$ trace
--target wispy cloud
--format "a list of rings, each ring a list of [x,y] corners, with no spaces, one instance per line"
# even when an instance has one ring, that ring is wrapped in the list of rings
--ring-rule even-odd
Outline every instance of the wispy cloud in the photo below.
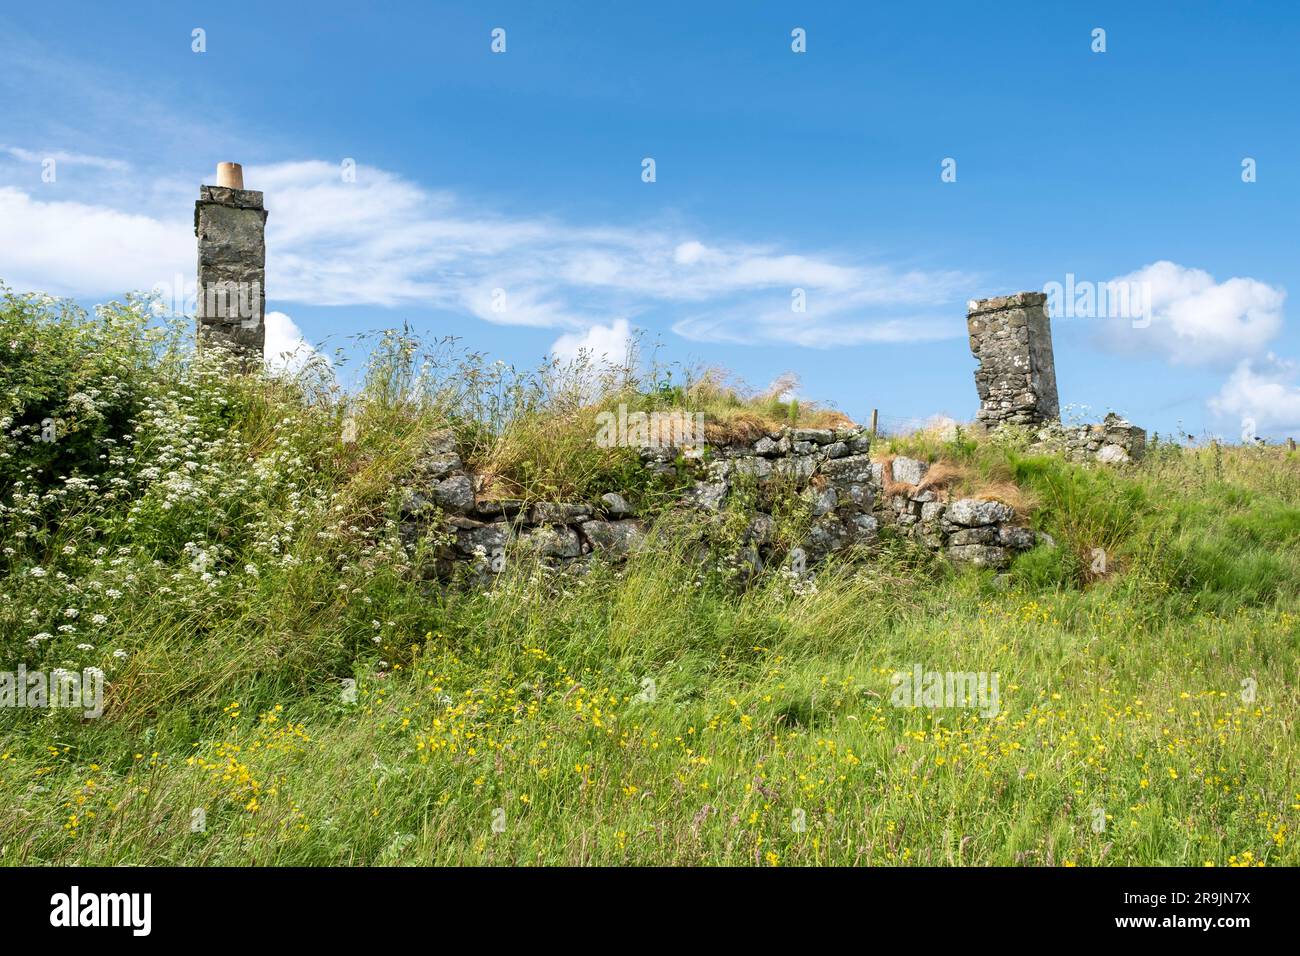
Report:
[[[352,181],[336,163],[306,161],[247,168],[246,183],[265,192],[269,212],[267,293],[275,301],[319,305],[417,305],[469,314],[495,324],[551,328],[582,333],[665,308],[682,317],[673,327],[678,334],[697,341],[789,344],[819,347],[877,341],[915,341],[962,334],[959,304],[972,279],[954,272],[906,270],[845,255],[812,255],[767,243],[721,239],[704,240],[680,228],[585,226],[545,217],[507,217],[482,210],[452,194],[423,187],[384,170],[361,166]],[[0,190],[0,204],[13,226],[0,248],[12,280],[59,291],[96,295],[172,282],[176,271],[192,271],[193,239],[187,208],[164,220],[84,203],[36,200],[17,189]]]
[[[59,164],[63,164],[87,166],[110,171],[126,172],[131,169],[130,164],[122,160],[81,153],[69,152],[62,150],[34,150],[11,146],[0,145],[0,150],[23,162],[39,164],[52,160]]]
[[[479,211],[447,193],[425,190],[382,170],[358,168],[355,182],[344,182],[338,167],[317,161],[250,170],[250,179],[266,187],[272,209],[268,241],[278,252],[267,282],[274,296],[316,304],[421,303],[462,311],[497,324],[584,329],[602,326],[612,314],[636,316],[661,305],[697,313],[673,327],[686,338],[732,342],[772,340],[818,346],[840,341],[907,340],[955,333],[936,322],[913,322],[884,310],[960,298],[961,277],[841,263],[751,243],[711,242],[661,229],[578,226],[545,218],[510,219]],[[791,289],[802,288],[813,303],[805,314],[791,312]]]
[[[783,285],[750,293],[744,305],[709,305],[674,323],[674,332],[693,341],[738,344],[791,344],[814,348],[842,347],[874,343],[923,342],[965,335],[962,293],[975,281],[972,277],[954,273],[886,272],[882,274],[856,276],[848,288],[838,289],[832,286],[795,286],[804,293],[804,312],[792,308],[790,291]]]

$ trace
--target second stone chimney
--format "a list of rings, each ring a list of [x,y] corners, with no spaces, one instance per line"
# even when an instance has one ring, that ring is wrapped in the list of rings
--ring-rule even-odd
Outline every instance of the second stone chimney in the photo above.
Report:
[[[976,420],[991,428],[1007,423],[1031,425],[1060,418],[1050,325],[1044,293],[1022,292],[1013,295],[970,301],[968,305],[968,327],[971,351],[980,364],[974,375],[981,405]]]
[[[265,337],[265,212],[262,192],[244,189],[242,169],[238,163],[220,163],[217,168],[216,185],[202,185],[195,207],[195,232],[198,244],[197,299],[196,313],[200,346],[218,345],[232,349],[250,364],[262,362]]]

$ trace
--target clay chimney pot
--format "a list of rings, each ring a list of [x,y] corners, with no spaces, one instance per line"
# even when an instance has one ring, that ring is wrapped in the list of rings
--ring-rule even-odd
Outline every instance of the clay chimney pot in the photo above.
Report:
[[[244,188],[242,168],[241,164],[230,162],[222,162],[217,165],[216,186],[240,189]]]

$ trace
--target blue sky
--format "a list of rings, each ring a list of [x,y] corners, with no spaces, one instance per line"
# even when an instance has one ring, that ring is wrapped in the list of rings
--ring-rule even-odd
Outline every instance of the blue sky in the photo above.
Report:
[[[6,5],[0,24],[0,279],[93,302],[193,274],[192,202],[219,160],[243,162],[248,187],[265,191],[268,210],[268,306],[328,350],[356,332],[409,323],[524,366],[584,344],[616,350],[629,329],[642,329],[667,361],[724,366],[758,389],[788,370],[802,378],[802,393],[864,418],[875,407],[888,419],[971,418],[977,406],[965,329],[966,299],[1132,275],[1154,291],[1150,325],[1053,315],[1061,403],[1116,410],[1152,430],[1239,434],[1247,418],[1262,435],[1300,434],[1300,340],[1287,291],[1300,286],[1296,248],[1300,9],[1286,3],[660,3],[468,3],[315,3],[309,15],[280,4],[206,3]],[[806,289],[807,312],[790,311],[794,287]],[[490,51],[492,29],[506,30],[506,52]],[[359,164],[355,184],[339,176],[345,157]],[[791,51],[793,28],[806,30],[807,52]],[[956,182],[940,181],[943,159],[956,160]],[[656,182],[642,182],[643,158],[655,159]],[[506,311],[491,310],[491,290],[505,289]],[[1256,182],[1242,182],[1242,159],[1255,160]],[[206,31],[206,53],[192,51],[193,29]],[[57,179],[42,182],[42,161],[54,157]],[[1105,29],[1105,53],[1092,52],[1094,28]]]

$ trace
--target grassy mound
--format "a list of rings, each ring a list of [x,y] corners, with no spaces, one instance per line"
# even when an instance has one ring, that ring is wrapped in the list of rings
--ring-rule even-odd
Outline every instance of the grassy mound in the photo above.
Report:
[[[237,375],[187,348],[185,331],[153,327],[141,302],[104,307],[93,318],[55,301],[5,296],[0,314],[0,670],[98,667],[107,675],[105,713],[94,720],[65,709],[0,708],[0,862],[107,864],[1202,864],[1300,864],[1296,670],[1300,632],[1300,466],[1280,448],[1194,448],[1157,443],[1140,466],[1114,472],[1032,455],[1015,439],[909,437],[881,450],[941,460],[960,488],[1014,488],[1033,523],[1057,541],[1019,557],[1008,578],[952,569],[899,543],[819,567],[815,579],[773,571],[740,588],[727,561],[688,561],[689,540],[664,520],[651,549],[577,579],[514,560],[491,591],[441,590],[421,580],[400,529],[395,488],[434,429],[453,427],[471,464],[520,497],[582,498],[632,488],[649,507],[673,493],[646,476],[634,454],[591,441],[600,408],[703,410],[715,430],[835,423],[835,413],[724,387],[715,374],[687,379],[549,367],[531,375],[391,332],[375,341],[361,394],[342,394],[318,366],[291,378]],[[896,675],[921,669],[997,675],[997,712],[891,705]]]

